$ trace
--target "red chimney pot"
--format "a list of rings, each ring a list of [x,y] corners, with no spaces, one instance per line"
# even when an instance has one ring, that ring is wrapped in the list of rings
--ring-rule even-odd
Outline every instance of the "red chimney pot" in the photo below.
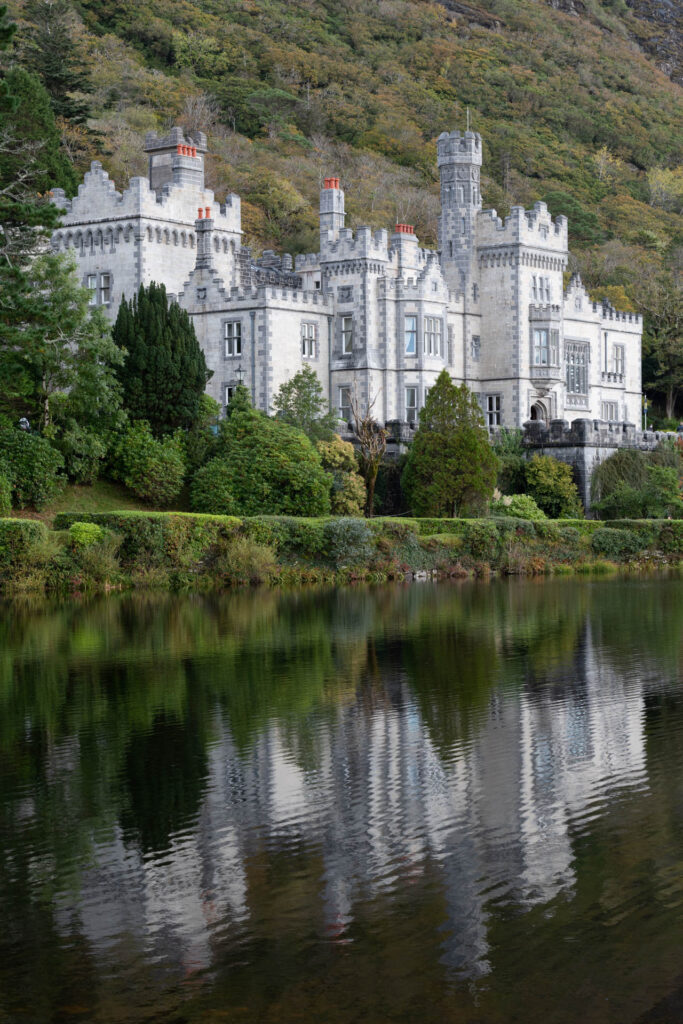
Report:
[[[201,208],[198,208],[198,219],[203,219],[203,208],[199,207]]]
[[[413,225],[398,223],[400,224],[396,224],[396,233],[414,234],[414,227]]]
[[[206,206],[205,211],[205,218],[208,219],[211,217],[211,208]]]

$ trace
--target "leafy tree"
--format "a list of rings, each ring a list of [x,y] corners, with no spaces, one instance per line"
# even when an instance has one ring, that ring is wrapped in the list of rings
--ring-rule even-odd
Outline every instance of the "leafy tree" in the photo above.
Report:
[[[402,480],[412,510],[418,515],[433,516],[454,516],[478,512],[488,504],[494,490],[498,460],[491,447],[478,401],[465,385],[455,386],[447,371],[443,370],[430,390],[420,416],[420,425],[410,448]]]
[[[208,461],[215,454],[218,426],[220,415],[220,406],[210,395],[204,394],[200,399],[198,416],[186,436],[186,448],[188,469],[191,474]]]
[[[306,365],[300,371],[281,385],[273,400],[273,406],[279,419],[303,431],[311,441],[330,440],[334,436],[336,424],[336,416],[330,409],[318,376],[310,366]]]
[[[683,507],[680,491],[683,474],[683,453],[677,448],[662,447],[652,452],[644,452],[634,449],[621,449],[596,466],[591,479],[591,494],[593,509],[604,519],[626,518],[665,518],[670,515],[675,518],[683,517]]]
[[[55,116],[77,124],[85,122],[89,114],[89,106],[81,97],[90,91],[88,76],[74,42],[74,18],[72,6],[65,0],[29,0],[22,13],[32,24],[28,32],[28,44],[25,48],[25,59],[30,67],[40,78],[50,97]]]
[[[317,516],[329,514],[331,477],[322,469],[320,456],[303,432],[277,419],[271,419],[250,408],[235,411],[221,423],[218,455],[197,472],[193,482],[191,499],[193,510],[203,512],[232,512],[245,515],[274,514]]]
[[[188,429],[200,418],[202,394],[211,375],[188,314],[175,303],[168,304],[165,286],[152,283],[147,287],[141,286],[137,296],[130,301],[122,300],[113,331],[114,342],[128,354],[117,373],[123,389],[124,405],[132,420],[144,420],[149,423],[155,436],[171,433],[179,428]]]
[[[527,464],[526,471],[527,491],[546,515],[552,518],[582,518],[583,511],[577,488],[574,482],[571,467],[550,456],[534,455]]]
[[[99,428],[107,425],[119,426],[120,391],[112,368],[123,361],[122,353],[112,341],[110,329],[100,311],[90,316],[88,305],[88,293],[77,281],[73,259],[60,254],[39,255],[23,272],[24,285],[16,295],[6,297],[5,310],[12,315],[6,317],[0,340],[0,411],[26,417],[42,431],[52,428],[57,434],[72,422]],[[53,423],[52,407],[59,407],[59,423]]]
[[[316,447],[321,457],[323,468],[332,475],[331,511],[334,516],[356,516],[362,514],[365,507],[366,491],[364,482],[359,473],[353,445],[343,440],[336,434],[331,440],[322,440],[317,442]]]

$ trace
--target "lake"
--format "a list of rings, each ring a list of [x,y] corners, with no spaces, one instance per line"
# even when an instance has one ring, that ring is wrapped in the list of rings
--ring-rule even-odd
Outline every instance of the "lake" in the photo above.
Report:
[[[215,596],[135,594],[78,600],[17,600],[0,605],[0,1022],[10,1022],[250,1022],[526,1024],[652,1024],[683,1020],[683,584],[679,578],[463,582],[287,592],[266,589]]]

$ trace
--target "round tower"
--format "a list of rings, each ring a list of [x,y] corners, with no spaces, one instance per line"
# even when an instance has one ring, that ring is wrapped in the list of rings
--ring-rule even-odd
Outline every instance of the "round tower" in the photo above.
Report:
[[[439,223],[439,246],[444,273],[451,287],[461,290],[471,276],[474,253],[476,216],[482,205],[480,189],[480,170],[482,162],[482,146],[480,134],[470,131],[462,133],[456,130],[449,133],[442,133],[437,142],[437,157],[441,186],[441,213]]]

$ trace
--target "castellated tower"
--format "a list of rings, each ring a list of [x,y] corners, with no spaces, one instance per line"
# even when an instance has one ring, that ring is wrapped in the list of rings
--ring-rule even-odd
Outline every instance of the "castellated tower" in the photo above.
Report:
[[[321,253],[325,247],[325,243],[337,241],[340,231],[345,226],[344,192],[341,190],[339,178],[330,177],[324,179],[323,187],[320,194],[320,225]]]
[[[481,136],[477,133],[469,131],[462,133],[456,130],[450,133],[442,133],[437,142],[437,154],[441,185],[441,213],[439,225],[439,246],[444,277],[453,291],[462,292],[472,275],[475,243],[475,225],[477,213],[481,210],[480,169],[482,162],[482,149]]]
[[[148,132],[145,139],[145,152],[149,153],[149,180],[151,188],[159,195],[165,184],[171,183],[200,190],[204,190],[204,155],[207,149],[206,135],[198,131],[185,135],[181,127],[174,127],[168,136],[159,138],[155,132]]]

